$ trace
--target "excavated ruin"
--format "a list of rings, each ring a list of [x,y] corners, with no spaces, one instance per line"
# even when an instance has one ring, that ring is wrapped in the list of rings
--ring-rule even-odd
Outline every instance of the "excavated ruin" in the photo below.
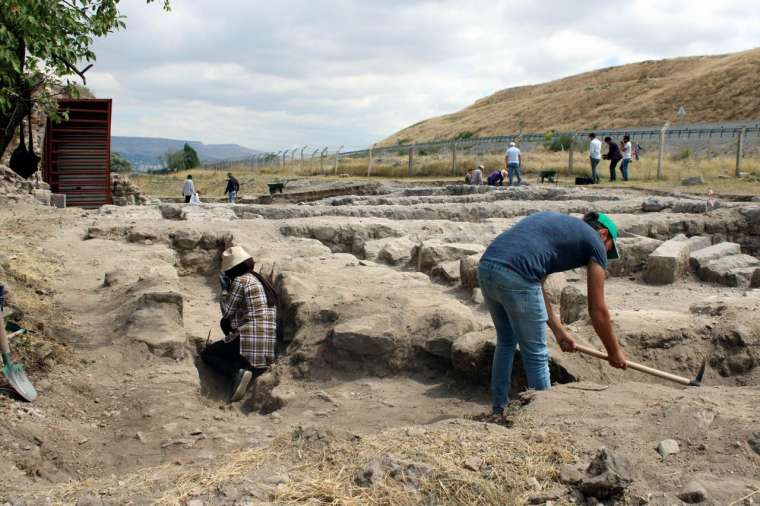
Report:
[[[302,203],[108,206],[95,211],[37,209],[38,219],[13,217],[22,228],[42,228],[57,217],[60,223],[35,242],[41,259],[54,257],[61,268],[45,280],[60,319],[49,323],[48,335],[73,352],[77,362],[57,366],[37,379],[42,401],[28,408],[4,400],[1,409],[15,421],[0,422],[0,456],[13,465],[1,497],[31,504],[48,492],[73,502],[92,492],[105,504],[125,497],[105,484],[94,492],[83,485],[87,477],[131,475],[124,490],[146,500],[171,489],[169,474],[156,470],[156,488],[137,491],[132,480],[135,472],[172,462],[199,467],[240,448],[261,448],[293,427],[329,425],[331,430],[363,438],[383,430],[437,423],[486,411],[495,333],[478,286],[477,269],[480,255],[495,236],[527,214],[549,209],[578,215],[592,210],[607,212],[621,225],[621,261],[611,264],[606,293],[616,332],[629,359],[691,378],[707,356],[708,366],[701,395],[634,371],[618,371],[600,360],[563,352],[551,341],[551,376],[556,389],[525,398],[525,414],[552,418],[546,430],[565,420],[569,425],[589,424],[575,435],[576,459],[594,454],[603,443],[636,456],[627,494],[660,494],[670,505],[688,476],[698,475],[714,501],[760,485],[755,471],[760,463],[751,441],[760,430],[747,413],[728,416],[760,393],[760,259],[760,204],[749,202],[714,201],[692,196],[652,196],[639,191],[535,186],[473,193],[472,187],[388,185],[355,195],[334,195]],[[240,404],[226,405],[227,384],[206,369],[196,356],[206,341],[220,338],[217,276],[221,251],[234,243],[246,247],[264,272],[273,271],[279,294],[280,357],[273,369],[260,377]],[[656,453],[644,439],[664,437],[661,428],[614,414],[604,402],[625,404],[623,411],[675,423],[669,412],[680,394],[708,417],[700,431],[685,435],[669,424],[671,435],[695,453],[735,454],[746,465],[732,476],[731,495],[716,492],[724,474],[707,459],[701,463],[678,462],[678,479],[659,481],[654,470],[667,465]],[[581,269],[549,277],[545,290],[578,343],[602,349],[587,316],[585,272]],[[238,486],[236,495],[210,491],[180,496],[179,502],[198,495],[213,504],[278,497],[268,489],[244,494]],[[589,484],[553,476],[562,493],[552,501],[594,496]],[[525,388],[518,353],[512,396],[517,397]],[[594,420],[584,411],[590,402],[610,418]],[[721,426],[719,440],[709,439],[711,426]],[[6,273],[14,272],[13,262],[3,257]],[[69,480],[78,484],[66,492],[59,485]]]

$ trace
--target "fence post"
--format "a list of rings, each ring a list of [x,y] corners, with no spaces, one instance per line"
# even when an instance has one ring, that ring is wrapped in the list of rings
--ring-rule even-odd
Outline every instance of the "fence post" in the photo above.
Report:
[[[414,141],[409,149],[408,170],[408,175],[410,178],[413,174],[414,164],[414,154],[416,142],[415,143]]]
[[[304,151],[308,145],[305,145],[301,148],[300,153],[300,168],[301,172],[303,172],[304,166],[304,157],[303,155]]]
[[[320,171],[321,175],[325,175],[324,166],[324,161],[328,148],[326,147],[321,151],[320,156]]]
[[[285,162],[285,158],[287,155],[287,150],[284,150],[282,153],[281,160],[280,158],[281,166],[281,171],[284,171]]]
[[[455,176],[457,175],[457,142],[453,140],[452,145],[452,175]]]
[[[373,144],[369,149],[369,157],[367,173],[367,177],[370,177],[371,175],[373,164],[373,152],[375,145]]]
[[[743,151],[743,147],[745,132],[745,128],[742,128],[739,133],[738,138],[737,145],[736,162],[735,177],[740,178],[741,176],[741,162]]]
[[[335,161],[334,174],[337,175],[338,171],[340,152],[344,146],[342,144],[337,150],[335,156]]]
[[[669,126],[670,126],[670,122],[666,122],[663,126],[660,133],[660,142],[658,159],[657,172],[657,179],[663,179],[664,175],[663,161],[664,157],[665,142],[665,138],[666,132]]]
[[[574,167],[573,168],[574,162],[574,153],[575,137],[574,133],[570,141],[569,147],[568,164],[567,175],[572,177],[573,173]]]

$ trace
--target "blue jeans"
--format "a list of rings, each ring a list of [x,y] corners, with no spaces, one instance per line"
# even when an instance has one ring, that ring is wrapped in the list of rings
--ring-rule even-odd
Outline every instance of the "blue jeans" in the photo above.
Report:
[[[623,159],[622,162],[620,169],[622,174],[623,181],[628,181],[628,168],[630,161],[630,159]]]
[[[594,182],[594,183],[598,183],[600,179],[597,172],[597,167],[602,159],[590,158],[592,174],[592,178]]]
[[[513,186],[513,176],[516,175],[517,179],[517,185],[520,185],[521,181],[520,168],[519,163],[508,163],[508,174],[509,186]]]
[[[510,389],[513,363],[516,345],[520,345],[521,356],[529,389],[544,390],[550,388],[549,355],[547,344],[547,323],[548,317],[540,283],[527,281],[517,273],[505,266],[484,260],[479,265],[479,280],[481,289],[496,329],[497,341],[493,359],[491,383],[492,395],[492,406],[494,413],[500,413],[507,403]]]
[[[236,199],[236,196],[237,192],[235,191],[232,191],[228,192],[228,203],[235,203]]]

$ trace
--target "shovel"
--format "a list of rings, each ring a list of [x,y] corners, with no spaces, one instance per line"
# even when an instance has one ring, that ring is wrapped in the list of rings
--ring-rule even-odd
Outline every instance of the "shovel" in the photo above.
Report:
[[[707,357],[705,357],[694,379],[690,379],[653,368],[627,360],[627,367],[650,375],[674,382],[686,386],[700,386],[705,372],[706,367]],[[607,354],[600,352],[595,349],[590,348],[579,345],[575,345],[575,350],[588,355],[604,360],[608,359]]]
[[[27,377],[21,364],[13,363],[11,358],[8,338],[6,334],[4,320],[0,317],[0,352],[2,352],[3,368],[3,374],[16,392],[25,400],[31,402],[37,398],[37,391]]]

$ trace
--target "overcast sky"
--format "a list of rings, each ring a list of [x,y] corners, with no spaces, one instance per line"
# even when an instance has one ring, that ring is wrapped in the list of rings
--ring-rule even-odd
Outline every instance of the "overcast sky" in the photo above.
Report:
[[[539,83],[593,69],[649,59],[739,51],[760,46],[760,11],[756,0],[634,0],[626,2],[505,0],[467,1],[327,0],[266,2],[255,0],[173,0],[171,13],[139,0],[120,2],[128,28],[96,42],[97,63],[88,74],[88,84],[98,96],[114,98],[113,134],[198,140],[208,143],[237,143],[254,149],[273,150],[301,145],[362,148],[408,125],[433,116],[454,112],[491,93],[511,86]]]

